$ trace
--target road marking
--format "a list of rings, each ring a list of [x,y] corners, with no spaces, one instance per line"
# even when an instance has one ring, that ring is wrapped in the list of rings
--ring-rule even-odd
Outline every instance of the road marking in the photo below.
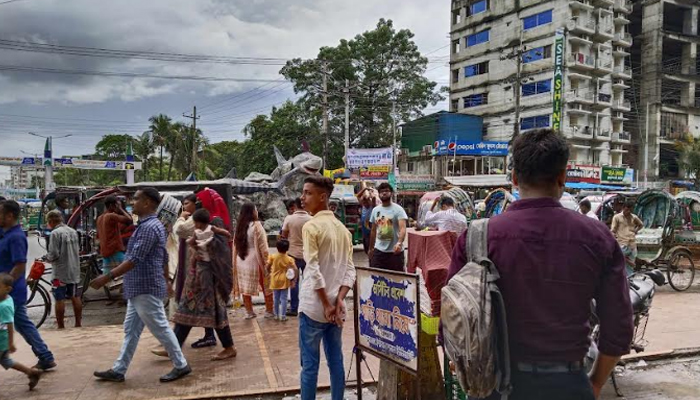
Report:
[[[255,318],[254,328],[256,337],[263,362],[268,382],[271,388],[278,388],[278,386],[276,378],[264,340],[259,324],[258,320]]]

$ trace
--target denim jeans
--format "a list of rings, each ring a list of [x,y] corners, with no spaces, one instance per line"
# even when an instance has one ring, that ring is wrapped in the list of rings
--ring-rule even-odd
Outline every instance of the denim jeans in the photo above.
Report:
[[[322,323],[315,321],[303,314],[299,314],[299,342],[302,368],[301,375],[301,400],[315,400],[320,359],[320,344],[323,339],[325,354],[330,372],[331,400],[343,400],[345,387],[345,375],[342,348],[342,328],[330,323]]]
[[[513,371],[512,380],[513,390],[508,400],[532,400],[555,399],[580,400],[594,400],[594,397],[590,380],[584,371],[565,373],[537,373]],[[501,400],[500,394],[495,393],[486,399],[490,400]]]
[[[281,318],[286,316],[287,305],[288,289],[276,289],[273,291],[274,297],[274,307],[273,311],[275,315]]]
[[[134,355],[142,332],[145,325],[156,339],[163,345],[175,367],[179,369],[184,368],[187,364],[176,337],[168,322],[165,312],[163,301],[155,296],[149,295],[139,295],[128,300],[124,326],[125,338],[120,353],[112,368],[116,373],[125,374]]]
[[[301,284],[302,278],[302,273],[305,269],[306,263],[304,259],[299,259],[295,258],[295,264],[299,271],[299,277],[294,287],[290,289],[291,303],[291,311],[295,313],[298,312],[299,300],[299,292]]]
[[[15,302],[15,308],[14,325],[15,329],[31,347],[33,352],[38,359],[40,363],[45,364],[50,363],[54,361],[54,357],[41,337],[35,325],[29,318],[27,312],[26,304],[18,304]]]

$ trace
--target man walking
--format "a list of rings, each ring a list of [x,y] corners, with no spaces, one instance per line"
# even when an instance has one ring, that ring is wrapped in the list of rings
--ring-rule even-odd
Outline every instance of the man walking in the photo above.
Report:
[[[168,268],[168,255],[165,247],[166,239],[165,228],[155,215],[161,198],[159,192],[153,188],[143,188],[135,193],[134,212],[139,218],[139,223],[129,243],[124,261],[117,267],[92,281],[91,287],[99,289],[116,277],[124,275],[123,290],[124,298],[128,301],[124,325],[125,336],[121,351],[112,368],[106,371],[97,371],[93,374],[99,379],[116,382],[123,382],[127,371],[137,347],[144,325],[154,335],[165,349],[174,365],[174,370],[160,378],[160,382],[172,382],[191,373],[191,369],[185,359],[175,335],[170,327],[165,312],[163,301],[172,291]]]
[[[519,188],[521,199],[511,205],[506,212],[491,219],[488,228],[488,256],[501,275],[497,283],[504,299],[512,364],[512,400],[571,399],[596,399],[621,355],[629,353],[633,330],[629,290],[622,253],[614,238],[603,224],[591,223],[586,216],[566,210],[559,201],[566,181],[566,168],[570,148],[561,136],[548,129],[530,131],[517,137],[513,145],[513,184]],[[582,362],[590,346],[590,304],[595,299],[600,322],[599,354],[591,373],[587,375]],[[448,277],[454,276],[469,260],[466,232],[456,242]],[[489,398],[500,399],[500,395],[495,393]]]
[[[630,199],[625,202],[622,209],[622,212],[615,215],[612,220],[611,230],[621,248],[622,252],[625,257],[627,270],[628,275],[632,273],[635,266],[637,255],[636,234],[645,226],[640,218],[632,213],[634,206],[634,201]]]
[[[298,316],[299,292],[302,279],[302,274],[306,265],[303,255],[303,247],[302,228],[312,217],[303,209],[300,197],[289,203],[289,210],[290,214],[284,219],[281,238],[289,240],[289,249],[287,254],[293,258],[299,273],[296,284],[290,289],[291,293],[291,307],[287,315],[290,316]]]
[[[356,274],[352,258],[353,250],[351,234],[329,209],[328,203],[334,187],[331,179],[323,177],[310,177],[305,180],[302,199],[303,207],[314,217],[303,226],[304,258],[307,264],[300,295],[299,318],[299,343],[302,368],[301,375],[301,400],[316,400],[316,394],[320,356],[320,343],[324,342],[325,355],[330,372],[331,392],[331,400],[340,400],[344,399],[345,377],[342,349],[342,330],[346,317],[345,297],[354,283]]]
[[[368,255],[371,268],[385,269],[402,272],[404,271],[404,252],[403,245],[406,235],[407,214],[401,206],[392,202],[393,188],[386,182],[378,186],[379,197],[383,205],[378,206],[373,209],[370,221],[372,225],[371,241],[371,248]]]
[[[81,327],[82,315],[82,303],[78,293],[78,286],[80,279],[79,238],[76,231],[64,223],[62,213],[57,210],[53,210],[47,214],[47,222],[52,231],[50,237],[48,252],[46,259],[52,264],[53,278],[53,294],[56,301],[55,311],[58,329],[64,329],[65,301],[69,299],[72,303],[75,317],[75,327]]]
[[[103,258],[103,273],[105,274],[122,263],[124,259],[124,255],[125,247],[120,226],[133,224],[133,220],[130,214],[123,209],[117,197],[110,195],[104,200],[105,211],[97,220],[97,231],[100,244],[100,252]]]
[[[467,220],[466,216],[458,212],[455,208],[454,199],[446,197],[441,200],[441,211],[435,212],[431,210],[426,214],[425,224],[432,227],[436,227],[440,231],[448,231],[460,234],[467,229]]]
[[[13,201],[5,201],[0,204],[0,226],[3,231],[0,240],[0,273],[9,273],[14,279],[13,289],[10,293],[14,303],[15,311],[15,329],[31,347],[33,352],[39,361],[33,368],[46,371],[56,367],[53,355],[41,337],[33,322],[28,317],[26,304],[28,296],[26,279],[25,275],[28,245],[26,236],[18,222],[21,210],[17,202]]]

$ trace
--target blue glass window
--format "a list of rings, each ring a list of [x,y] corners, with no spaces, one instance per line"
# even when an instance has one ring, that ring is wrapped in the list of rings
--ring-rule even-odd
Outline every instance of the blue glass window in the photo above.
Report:
[[[525,18],[523,18],[523,29],[526,30],[534,28],[538,26],[544,25],[552,22],[552,10],[548,10]]]
[[[522,85],[522,96],[528,96],[545,93],[549,93],[551,90],[551,80],[543,80]]]
[[[470,77],[488,73],[488,70],[489,62],[487,61],[481,63],[470,65],[464,68],[464,73],[465,77]]]
[[[469,16],[481,13],[487,11],[488,7],[488,0],[481,0],[473,3],[469,6]]]
[[[520,126],[521,131],[538,128],[546,128],[550,126],[550,115],[542,115],[540,116],[536,116],[524,118],[521,119]]]
[[[471,95],[463,98],[464,104],[464,108],[468,108],[488,104],[488,93],[482,93],[480,94]]]
[[[547,45],[542,47],[534,48],[522,53],[522,63],[528,63],[538,61],[544,59],[551,58],[551,45]]]
[[[479,44],[484,43],[489,41],[490,31],[490,29],[489,29],[467,36],[466,39],[467,44],[465,45],[468,47],[474,46]]]

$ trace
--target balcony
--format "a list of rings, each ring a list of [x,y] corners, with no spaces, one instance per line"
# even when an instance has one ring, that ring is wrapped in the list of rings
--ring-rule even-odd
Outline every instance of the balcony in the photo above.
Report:
[[[583,104],[572,104],[570,107],[566,108],[566,112],[570,114],[579,115],[588,115],[592,114],[592,111],[584,106]]]
[[[626,25],[631,23],[629,22],[631,22],[626,14],[620,13],[615,13],[614,18],[613,20],[615,25]]]
[[[573,125],[565,128],[565,134],[567,138],[586,139],[588,140],[593,139],[593,130],[590,126],[577,125]]]
[[[608,128],[600,128],[600,127],[595,129],[595,135],[594,140],[605,142],[610,141],[611,139],[611,130]]]
[[[633,39],[631,34],[627,32],[616,32],[612,43],[618,46],[628,47],[631,47]]]
[[[628,144],[631,142],[631,136],[629,132],[617,132],[613,133],[612,141],[615,143]]]
[[[632,77],[632,72],[631,67],[627,66],[615,66],[613,72],[613,77],[618,78],[627,79],[631,79]]]
[[[623,57],[630,56],[629,49],[626,47],[618,46],[614,46],[613,51],[613,55],[619,57]]]
[[[610,58],[604,57],[606,58],[600,57],[596,60],[596,71],[601,73],[606,74],[613,72],[613,60]]]
[[[587,15],[583,16],[576,16],[572,17],[567,26],[570,32],[575,33],[589,34],[592,35],[596,33],[596,23],[595,19],[590,16]]]
[[[612,102],[612,94],[600,91],[597,95],[595,99],[595,105],[599,108],[607,108],[611,106]]]
[[[611,115],[611,119],[614,121],[626,121],[628,120],[624,115],[622,112],[618,112],[616,111]]]
[[[614,3],[613,10],[617,12],[620,12],[628,14],[632,13],[633,9],[633,4],[631,0],[614,0]]]
[[[631,87],[622,79],[618,79],[614,81],[612,85],[614,89],[627,89]]]
[[[595,7],[592,5],[590,0],[573,0],[569,3],[571,7],[572,8],[590,11],[594,10]]]
[[[629,100],[619,99],[618,99],[613,102],[612,106],[614,110],[619,111],[626,112],[630,112],[631,110],[631,104]]]
[[[609,6],[613,6],[615,0],[594,0],[594,3],[599,6],[604,8],[608,8]]]
[[[594,58],[590,56],[583,53],[570,53],[567,58],[567,66],[570,68],[577,68],[582,70],[586,70],[590,71],[595,69],[595,62]]]
[[[566,98],[567,102],[573,103],[594,104],[594,97],[592,92],[588,89],[575,89],[577,90],[572,90],[566,93]]]
[[[615,26],[613,20],[613,16],[612,12],[600,10],[598,20],[596,26],[596,31],[595,35],[600,39],[604,40],[613,39],[615,32]]]

